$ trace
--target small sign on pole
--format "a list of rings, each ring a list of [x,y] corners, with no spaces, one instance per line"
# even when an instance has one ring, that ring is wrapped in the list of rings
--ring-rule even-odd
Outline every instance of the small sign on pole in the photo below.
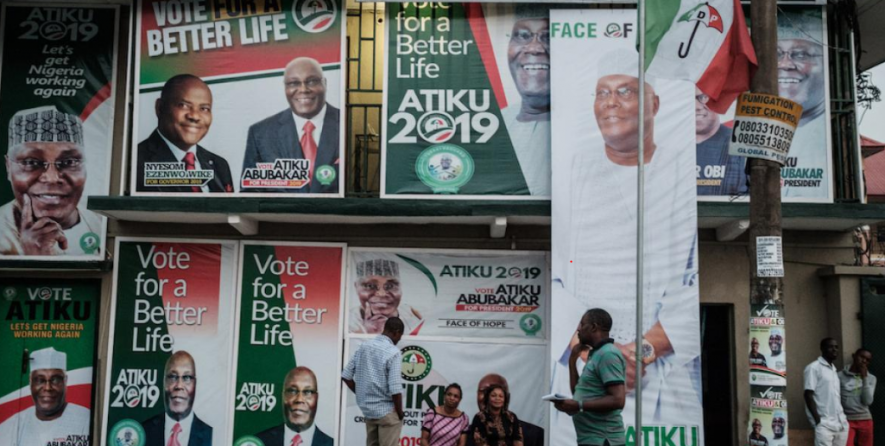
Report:
[[[782,238],[778,236],[765,236],[763,237],[757,237],[757,277],[784,277]]]
[[[797,103],[775,95],[756,93],[744,93],[739,97],[736,109],[732,136],[729,148],[730,155],[764,159],[784,164],[787,158],[789,148],[802,113],[802,106]]]

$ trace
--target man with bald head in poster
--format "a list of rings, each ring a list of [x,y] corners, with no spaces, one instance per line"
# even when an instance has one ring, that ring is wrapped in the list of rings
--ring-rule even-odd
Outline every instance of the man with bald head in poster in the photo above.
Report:
[[[288,372],[284,380],[282,390],[282,401],[283,423],[255,435],[267,446],[290,446],[294,444],[301,446],[333,446],[333,439],[317,427],[315,421],[319,398],[317,379],[313,371],[309,367],[300,366],[292,369]]]
[[[149,137],[138,144],[136,166],[136,192],[200,193],[230,193],[234,192],[229,165],[224,158],[199,145],[210,129],[212,122],[212,110],[213,100],[211,91],[206,83],[198,77],[190,74],[179,74],[169,79],[164,85],[159,98],[155,101],[155,111],[158,123],[156,128]],[[197,185],[175,185],[145,184],[152,179],[147,178],[146,170],[151,163],[163,164],[170,163],[181,163],[186,171],[197,171],[209,177],[205,184]]]
[[[509,104],[501,112],[520,165],[522,173],[531,195],[546,196],[551,195],[550,134],[550,58],[549,7],[520,3],[515,5],[516,20],[510,31],[507,49],[507,58],[509,70],[520,97],[519,101]]]
[[[243,167],[244,178],[250,168],[252,173],[259,163],[273,163],[280,159],[309,160],[309,167],[302,172],[307,183],[298,188],[286,187],[275,188],[257,187],[244,187],[243,192],[317,193],[328,194],[338,194],[340,110],[326,101],[327,82],[320,64],[314,59],[307,57],[298,57],[287,64],[283,78],[284,93],[290,107],[249,127]]]
[[[170,356],[166,363],[163,376],[164,388],[164,403],[165,411],[149,419],[142,423],[146,438],[145,446],[167,446],[171,444],[178,444],[190,446],[212,446],[212,440],[213,428],[201,420],[193,411],[193,406],[196,394],[197,384],[197,375],[194,359],[187,351],[179,350]]]

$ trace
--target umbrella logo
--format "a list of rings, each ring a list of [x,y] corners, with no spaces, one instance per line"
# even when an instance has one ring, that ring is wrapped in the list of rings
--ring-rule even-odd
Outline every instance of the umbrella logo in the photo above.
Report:
[[[442,143],[448,141],[454,136],[455,130],[454,120],[449,114],[439,111],[433,111],[425,114],[418,120],[418,131],[421,138],[430,143]]]
[[[402,357],[402,361],[401,370],[403,379],[410,382],[418,381],[426,377],[430,372],[432,368],[432,358],[426,350],[417,346],[408,346],[401,349]]]
[[[309,33],[319,33],[328,29],[334,24],[337,13],[338,6],[334,0],[296,0],[292,6],[292,11],[293,19],[296,25],[303,30]]]
[[[680,58],[684,58],[688,57],[690,50],[692,44],[699,26],[703,24],[708,28],[715,29],[722,34],[724,30],[721,14],[716,9],[705,2],[696,6],[681,16],[676,22],[695,22],[695,26],[691,34],[687,43],[685,42],[680,43],[678,54]]]

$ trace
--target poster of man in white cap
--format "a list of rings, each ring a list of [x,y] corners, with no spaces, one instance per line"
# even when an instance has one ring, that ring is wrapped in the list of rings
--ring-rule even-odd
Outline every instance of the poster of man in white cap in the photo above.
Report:
[[[0,281],[0,314],[5,316],[4,324],[0,324],[0,434],[0,446],[91,446],[91,408],[93,404],[93,363],[95,355],[95,324],[102,281],[48,280],[7,280]]]
[[[20,412],[0,425],[0,443],[11,446],[32,445],[48,446],[62,438],[65,445],[89,445],[90,410],[66,401],[67,369],[67,355],[50,347],[33,352],[30,356],[30,389],[34,404],[34,409]],[[78,439],[71,442],[72,435]]]
[[[105,254],[104,246],[106,219],[86,210],[87,195],[108,195],[115,112],[117,19],[120,10],[117,6],[63,7],[45,7],[21,4],[4,4],[2,10],[2,81],[0,85],[0,141],[6,140],[5,161],[0,167],[0,196],[0,258],[12,257],[33,260],[102,260]]]
[[[582,38],[575,31],[589,23],[618,23],[622,30],[635,29],[636,12],[631,10],[552,11],[550,20],[552,63],[559,68],[552,73],[553,148],[552,257],[552,319],[558,322],[551,327],[552,392],[571,395],[567,360],[573,345],[579,342],[574,333],[584,311],[601,307],[613,316],[611,337],[626,359],[626,404],[622,413],[628,445],[634,441],[635,388],[642,386],[642,428],[657,437],[663,432],[677,432],[671,440],[676,444],[702,438],[703,423],[700,387],[699,304],[697,282],[695,143],[694,84],[646,77],[644,88],[644,120],[639,120],[640,79],[634,34],[625,32],[595,39]],[[645,174],[643,307],[636,309],[638,193],[639,130],[644,127],[643,162]],[[575,444],[575,433],[570,416],[553,410],[551,421],[551,444]],[[636,377],[635,351],[640,350],[645,373]],[[637,311],[644,317],[639,342],[636,331]]]

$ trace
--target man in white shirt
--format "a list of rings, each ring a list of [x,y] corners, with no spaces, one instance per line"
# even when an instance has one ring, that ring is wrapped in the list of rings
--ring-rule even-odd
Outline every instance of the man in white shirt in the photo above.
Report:
[[[181,74],[168,79],[154,106],[158,121],[157,129],[147,138],[138,145],[136,168],[136,192],[164,192],[177,193],[234,192],[229,165],[225,159],[197,144],[207,135],[212,123],[212,94],[207,84],[198,77],[188,74]],[[155,179],[147,178],[146,171],[175,171],[189,178],[175,178],[175,184],[168,184],[172,178]],[[187,180],[196,182],[184,184]]]
[[[179,350],[169,357],[166,363],[164,371],[164,393],[165,411],[143,422],[146,439],[146,446],[211,446],[213,429],[194,414],[193,410],[197,381],[195,365],[193,358],[187,351]]]
[[[839,351],[838,342],[832,338],[824,338],[820,344],[821,356],[804,369],[804,397],[806,404],[806,413],[810,422],[815,428],[815,446],[846,446],[848,434],[848,423],[840,402],[840,382],[836,368],[832,363],[837,359]]]
[[[58,442],[69,441],[73,444],[90,444],[90,410],[83,407],[66,402],[67,375],[66,370],[66,354],[50,347],[33,352],[30,356],[30,388],[35,408],[23,410],[0,425],[0,444],[7,446],[49,446]]]

